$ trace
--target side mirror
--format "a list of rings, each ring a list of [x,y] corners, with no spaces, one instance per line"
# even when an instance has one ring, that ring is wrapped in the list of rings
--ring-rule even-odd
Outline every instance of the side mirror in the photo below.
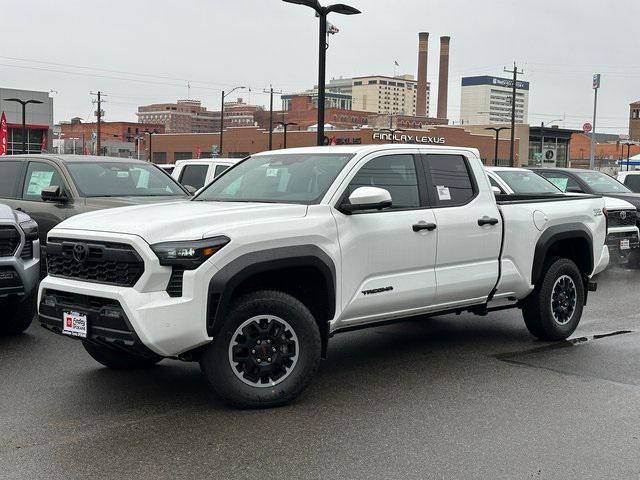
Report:
[[[348,198],[348,201],[341,204],[339,209],[343,212],[349,214],[355,211],[370,210],[381,210],[392,206],[392,199],[390,193],[384,189],[376,187],[359,187],[352,192]]]
[[[53,185],[48,187],[43,188],[41,192],[41,199],[44,201],[49,201],[59,203],[66,203],[68,200],[66,193],[62,190],[60,186]]]
[[[184,187],[192,196],[196,194],[198,190],[194,187],[190,185],[184,185]]]
[[[491,189],[494,195],[501,195],[502,193],[502,192],[499,187],[495,186],[492,186]]]

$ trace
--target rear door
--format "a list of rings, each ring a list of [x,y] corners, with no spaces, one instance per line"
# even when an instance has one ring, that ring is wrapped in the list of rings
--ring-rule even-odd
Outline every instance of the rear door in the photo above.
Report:
[[[1,202],[15,209],[18,207],[17,200],[19,196],[20,186],[22,185],[24,178],[24,168],[27,163],[23,160],[10,160],[0,159],[0,202]]]
[[[430,203],[434,206],[433,210],[437,226],[437,239],[438,245],[435,270],[437,287],[436,304],[444,306],[465,303],[487,297],[495,285],[498,278],[498,266],[502,237],[502,221],[489,184],[480,165],[475,166],[462,154],[434,154],[422,154]],[[486,183],[479,186],[476,179]]]
[[[208,164],[197,163],[191,164],[187,163],[182,165],[182,167],[178,177],[178,182],[186,186],[191,186],[197,190],[203,187],[207,182],[209,168]]]

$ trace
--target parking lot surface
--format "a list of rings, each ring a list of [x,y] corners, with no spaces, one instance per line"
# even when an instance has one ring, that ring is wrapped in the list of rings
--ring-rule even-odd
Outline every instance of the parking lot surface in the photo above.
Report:
[[[91,360],[80,343],[45,332],[36,322],[23,336],[0,338],[0,479],[135,478],[318,478],[327,479],[416,478],[599,478],[637,478],[640,474],[640,316],[637,297],[640,272],[613,269],[599,276],[599,291],[591,294],[581,324],[569,343],[549,344],[530,337],[518,311],[497,312],[482,318],[468,314],[422,319],[338,335],[331,340],[329,356],[308,391],[290,406],[269,410],[238,411],[227,407],[211,395],[197,365],[165,360],[152,370],[128,372],[110,371]]]

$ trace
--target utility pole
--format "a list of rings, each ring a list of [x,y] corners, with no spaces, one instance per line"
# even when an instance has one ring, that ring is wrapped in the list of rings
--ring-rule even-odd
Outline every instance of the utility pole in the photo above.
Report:
[[[594,74],[592,87],[594,91],[594,100],[593,117],[593,121],[591,135],[591,144],[589,166],[590,169],[593,169],[595,165],[596,141],[596,127],[597,105],[597,101],[598,91],[600,87],[600,74]]]
[[[97,110],[96,115],[97,119],[96,134],[96,155],[99,156],[101,155],[101,129],[102,111],[101,107],[102,101],[102,97],[103,93],[99,90],[97,93],[89,92],[93,95],[97,95],[97,101],[94,101],[94,103],[97,103]]]
[[[504,73],[513,73],[512,88],[512,92],[511,119],[511,128],[510,151],[510,166],[513,167],[515,163],[515,127],[516,105],[517,76],[523,74],[523,71],[519,71],[516,65],[516,63],[514,60],[513,70],[508,70],[504,67]]]
[[[269,135],[268,146],[269,144],[268,150],[272,150],[273,125],[273,97],[274,93],[279,94],[284,93],[280,91],[274,91],[273,87],[271,84],[269,90],[263,90],[263,93],[270,93],[270,103],[269,126]]]

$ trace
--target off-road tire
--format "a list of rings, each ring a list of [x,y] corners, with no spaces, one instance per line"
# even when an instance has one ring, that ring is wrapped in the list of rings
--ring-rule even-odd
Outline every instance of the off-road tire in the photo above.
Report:
[[[142,369],[151,367],[163,359],[159,356],[148,357],[134,354],[107,346],[100,345],[86,341],[82,341],[83,345],[85,349],[90,356],[99,363],[111,369],[120,370],[127,370]]]
[[[525,323],[530,333],[541,340],[554,341],[566,339],[574,332],[578,325],[581,317],[584,301],[584,285],[581,272],[572,260],[565,258],[552,257],[545,262],[542,275],[533,291],[524,302],[522,310]],[[571,304],[571,314],[559,306],[555,314],[552,305],[552,295],[558,301],[558,292],[562,293],[562,283],[567,285],[566,290],[573,293],[560,298],[561,302],[556,302],[555,305]],[[569,301],[565,302],[566,297],[573,297]]]
[[[35,291],[26,296],[15,296],[0,300],[0,306],[5,312],[3,319],[0,319],[0,335],[14,335],[22,333],[29,327],[32,322],[36,312],[37,292]]]
[[[301,302],[289,294],[278,291],[266,290],[251,293],[241,297],[233,303],[219,333],[215,335],[214,339],[204,352],[200,360],[201,369],[216,394],[229,405],[239,408],[265,408],[283,405],[293,400],[307,387],[319,367],[321,356],[321,334],[315,319],[309,309]],[[251,385],[251,380],[244,377],[248,371],[261,372],[272,367],[265,363],[257,364],[256,352],[243,364],[234,362],[236,348],[247,350],[241,345],[237,345],[239,339],[253,338],[245,334],[247,326],[252,326],[254,332],[258,331],[254,327],[265,327],[265,324],[274,327],[280,332],[295,336],[296,361],[288,371],[284,365],[281,371],[287,371],[280,379],[273,379],[267,374],[264,384],[258,379]],[[276,336],[269,346],[279,353],[281,347],[279,339],[284,337]],[[276,357],[274,352],[274,358],[267,361],[275,363],[282,357]],[[265,338],[261,332],[256,338]],[[290,330],[283,328],[283,321]]]

